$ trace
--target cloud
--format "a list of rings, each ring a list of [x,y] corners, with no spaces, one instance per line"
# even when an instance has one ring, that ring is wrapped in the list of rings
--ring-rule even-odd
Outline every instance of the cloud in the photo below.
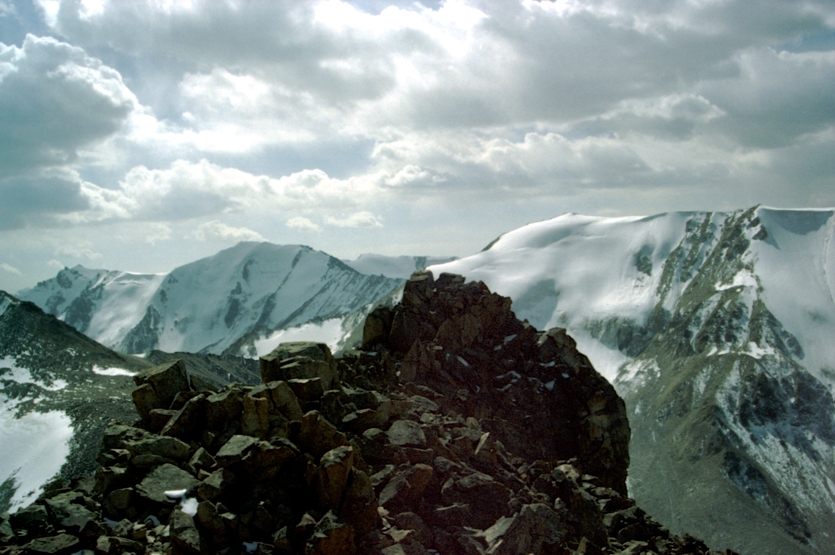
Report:
[[[16,268],[12,266],[7,263],[0,263],[0,270],[2,270],[5,272],[17,275],[22,275],[20,271]]]
[[[112,198],[106,198],[101,201],[114,212],[123,207],[131,218],[154,220],[171,220],[193,218],[223,213],[240,213],[245,211],[282,210],[287,211],[310,210],[323,210],[361,205],[373,195],[382,194],[381,182],[386,176],[382,174],[368,174],[346,179],[333,179],[321,170],[306,170],[277,178],[253,174],[233,168],[222,167],[204,160],[194,163],[182,160],[174,162],[168,169],[151,170],[143,166],[133,168],[127,174]]]
[[[3,115],[3,122],[0,126],[0,177],[19,174],[45,167],[62,165],[75,161],[78,150],[96,143],[118,132],[137,104],[136,98],[124,84],[118,72],[86,54],[83,49],[46,37],[27,36],[20,47],[0,44],[0,111]]]
[[[299,231],[312,232],[321,232],[322,230],[321,226],[317,225],[307,218],[303,217],[294,217],[287,220],[286,225],[288,227]]]
[[[62,255],[71,256],[75,258],[85,258],[89,260],[96,260],[102,258],[102,254],[93,250],[91,241],[82,241],[77,244],[71,245],[60,245],[55,250],[55,254]]]
[[[50,268],[55,269],[60,271],[61,270],[67,266],[58,260],[54,259],[52,259],[47,262],[47,266]]]
[[[260,234],[250,229],[243,227],[233,227],[217,220],[213,220],[199,225],[196,230],[188,236],[201,241],[224,242],[255,241],[262,242],[266,240]]]
[[[325,218],[325,223],[330,226],[348,228],[368,228],[383,227],[381,219],[370,212],[364,211],[355,213],[343,218],[337,218],[329,216]]]
[[[158,242],[170,240],[172,235],[172,231],[169,225],[165,223],[154,222],[143,225],[142,234],[144,242],[153,246]]]
[[[835,6],[829,0],[743,2],[600,0],[565,2],[454,0],[420,3],[403,1],[147,2],[37,0],[56,40],[31,36],[1,50],[0,113],[14,116],[9,125],[0,117],[0,143],[13,145],[0,156],[0,232],[19,235],[58,234],[77,225],[86,240],[117,226],[144,248],[175,249],[166,239],[187,234],[206,222],[245,223],[263,232],[321,231],[322,248],[374,250],[375,245],[358,246],[347,227],[385,228],[386,238],[416,233],[406,226],[447,219],[462,243],[477,232],[492,234],[567,210],[617,214],[676,209],[721,208],[764,202],[776,205],[831,204],[835,137]],[[22,123],[26,98],[39,113]]]
[[[0,231],[44,224],[53,221],[61,216],[90,209],[90,204],[81,191],[81,184],[70,175],[58,175],[39,177],[12,177],[0,180]]]

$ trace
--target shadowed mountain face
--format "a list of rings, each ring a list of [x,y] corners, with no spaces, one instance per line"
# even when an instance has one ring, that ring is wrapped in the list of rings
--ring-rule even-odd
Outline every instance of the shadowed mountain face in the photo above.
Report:
[[[343,317],[364,309],[402,284],[403,280],[359,273],[337,259],[304,246],[282,246],[265,243],[241,243],[215,255],[180,267],[165,275],[143,275],[78,267],[63,270],[55,277],[19,294],[20,298],[31,301],[104,345],[126,353],[147,353],[153,350],[257,356],[255,342],[279,330]]]
[[[68,478],[88,474],[94,470],[98,443],[109,418],[130,419],[134,412],[129,398],[132,382],[130,375],[151,365],[140,359],[119,354],[97,343],[66,324],[45,313],[32,303],[24,302],[0,291],[0,441],[3,453],[0,463],[0,511],[19,507],[34,499],[45,483],[59,473]]]
[[[0,448],[0,512],[21,507],[34,499],[46,484],[56,477],[70,479],[91,474],[98,466],[96,459],[102,435],[109,420],[114,418],[124,422],[135,422],[136,414],[130,396],[134,386],[133,375],[156,364],[177,359],[186,359],[191,375],[201,383],[219,387],[231,381],[250,384],[259,382],[257,361],[237,357],[185,353],[171,354],[154,351],[144,359],[115,352],[94,341],[36,306],[0,291]]]
[[[835,243],[832,211],[789,211],[755,208],[731,213],[670,213],[647,218],[597,218],[569,215],[531,225],[503,235],[481,254],[430,268],[437,274],[445,270],[486,282],[494,291],[511,296],[516,313],[539,327],[563,326],[577,339],[579,347],[625,398],[632,430],[629,491],[647,511],[676,532],[690,531],[718,547],[727,545],[743,553],[835,553],[829,535],[835,528],[835,365],[830,344],[835,332]]]

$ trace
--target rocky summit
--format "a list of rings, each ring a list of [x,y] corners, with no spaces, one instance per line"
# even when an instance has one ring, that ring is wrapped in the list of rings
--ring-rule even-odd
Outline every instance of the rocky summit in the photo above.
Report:
[[[55,484],[34,503],[0,520],[0,553],[161,553],[261,553],[317,555],[516,554],[705,554],[711,551],[700,540],[672,535],[625,496],[630,432],[623,402],[562,329],[541,332],[515,318],[508,299],[490,292],[483,283],[467,283],[459,276],[421,272],[407,282],[400,305],[374,310],[365,321],[362,347],[336,360],[323,343],[285,343],[260,360],[261,386],[230,384],[219,389],[191,376],[182,361],[169,362],[136,374],[133,400],[141,420],[133,425],[111,422],[104,435],[96,475],[67,484]]]

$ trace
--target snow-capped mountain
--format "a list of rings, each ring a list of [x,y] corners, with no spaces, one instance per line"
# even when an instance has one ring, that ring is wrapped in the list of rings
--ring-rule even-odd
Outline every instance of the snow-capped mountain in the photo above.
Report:
[[[835,294],[835,214],[830,210],[780,210],[757,207],[730,213],[671,213],[648,217],[602,218],[571,214],[529,225],[506,234],[474,256],[430,268],[436,276],[445,271],[484,281],[494,291],[512,298],[515,313],[540,328],[565,327],[597,369],[611,380],[627,403],[632,430],[630,492],[646,510],[676,532],[686,529],[718,547],[726,545],[743,553],[835,553]]]
[[[81,476],[94,470],[99,440],[109,417],[118,417],[130,422],[136,419],[130,396],[133,383],[130,375],[151,365],[143,360],[118,354],[93,341],[69,326],[46,314],[32,303],[27,303],[0,291],[0,451],[0,511],[19,508],[34,500],[47,482],[60,472],[65,477]]]
[[[392,278],[407,279],[416,271],[420,271],[431,265],[441,264],[453,261],[456,257],[403,256],[388,256],[368,253],[360,255],[357,259],[343,261],[346,265],[363,274],[372,275],[381,275]]]
[[[242,242],[213,256],[179,267],[166,275],[142,275],[77,267],[63,270],[55,277],[17,294],[22,299],[32,301],[89,336],[114,349],[128,353],[146,353],[152,350],[258,355],[255,342],[273,335],[275,331],[342,317],[364,309],[402,284],[402,280],[359,273],[337,259],[305,246],[281,246],[268,243]]]

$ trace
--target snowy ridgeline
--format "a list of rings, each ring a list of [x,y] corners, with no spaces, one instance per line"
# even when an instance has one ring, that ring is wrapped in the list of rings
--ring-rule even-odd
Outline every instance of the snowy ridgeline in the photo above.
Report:
[[[215,255],[180,267],[165,275],[145,275],[77,267],[63,270],[54,278],[19,293],[20,298],[31,301],[102,344],[126,353],[146,353],[152,350],[221,353],[226,351],[247,356],[258,356],[255,343],[281,330],[333,319],[341,319],[378,301],[402,284],[401,279],[359,273],[338,259],[303,246],[282,246],[265,243],[241,243]],[[383,260],[374,260],[374,267],[386,266]]]
[[[534,223],[501,236],[485,251],[459,260],[429,267],[436,274],[447,272],[465,275],[470,280],[483,280],[493,291],[512,298],[514,311],[540,329],[566,327],[602,374],[615,382],[621,365],[631,359],[599,331],[600,322],[619,320],[644,328],[657,308],[673,312],[683,293],[698,279],[715,274],[714,290],[743,290],[749,306],[756,297],[762,300],[782,325],[804,347],[802,363],[815,377],[833,384],[833,360],[826,348],[835,332],[835,243],[832,239],[835,222],[832,211],[800,210],[796,211],[759,208],[744,221],[737,221],[739,213],[671,213],[648,217],[603,218],[569,214],[547,221]],[[725,260],[710,260],[710,254],[728,233],[748,233],[750,247]],[[746,342],[743,347],[754,355],[770,352],[771,345]],[[681,260],[681,251],[693,242],[702,246],[684,253],[692,258]],[[705,266],[710,264],[723,266],[722,271]]]

